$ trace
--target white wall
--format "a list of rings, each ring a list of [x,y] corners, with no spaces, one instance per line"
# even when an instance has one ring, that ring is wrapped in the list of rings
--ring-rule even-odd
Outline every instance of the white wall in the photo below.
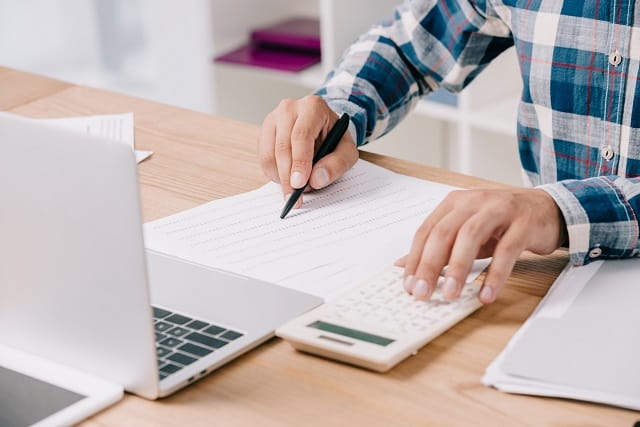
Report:
[[[212,112],[212,96],[209,61],[212,55],[211,8],[209,0],[15,0],[0,0],[0,65],[26,70],[77,83],[125,92],[159,101],[207,112]]]

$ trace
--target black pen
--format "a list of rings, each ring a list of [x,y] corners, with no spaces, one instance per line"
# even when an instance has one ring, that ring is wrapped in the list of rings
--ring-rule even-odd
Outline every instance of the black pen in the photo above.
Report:
[[[334,150],[344,135],[349,125],[350,118],[348,114],[344,113],[337,121],[329,132],[326,138],[313,158],[312,163],[313,166],[322,158],[334,151]],[[283,220],[296,203],[309,183],[309,180],[305,185],[298,189],[294,189],[286,203],[281,213],[280,218]]]

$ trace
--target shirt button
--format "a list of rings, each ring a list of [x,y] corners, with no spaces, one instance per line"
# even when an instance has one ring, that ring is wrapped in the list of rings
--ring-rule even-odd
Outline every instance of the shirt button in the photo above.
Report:
[[[613,158],[614,154],[614,153],[613,149],[609,146],[608,146],[601,150],[601,156],[606,160],[610,160]]]
[[[595,247],[589,251],[589,258],[594,259],[600,257],[602,253],[602,249],[598,247]]]
[[[617,51],[615,51],[611,53],[608,58],[610,64],[616,67],[622,62],[622,58],[621,54]]]

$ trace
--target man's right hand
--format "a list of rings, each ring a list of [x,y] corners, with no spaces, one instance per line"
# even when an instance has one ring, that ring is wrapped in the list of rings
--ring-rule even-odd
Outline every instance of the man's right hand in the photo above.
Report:
[[[298,100],[288,99],[282,101],[264,120],[258,141],[258,156],[264,174],[273,181],[280,184],[286,200],[293,189],[302,188],[309,179],[310,188],[321,189],[332,183],[352,167],[358,159],[358,150],[349,132],[344,135],[334,151],[320,160],[316,165],[312,165],[313,156],[339,117],[326,103],[322,98],[312,95]],[[295,207],[299,207],[303,201],[301,197]]]

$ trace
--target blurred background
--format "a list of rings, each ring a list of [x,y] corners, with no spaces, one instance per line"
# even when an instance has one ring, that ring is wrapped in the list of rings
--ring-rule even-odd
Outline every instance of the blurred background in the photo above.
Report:
[[[294,98],[306,95],[322,84],[324,77],[333,67],[346,47],[360,34],[376,23],[389,19],[398,0],[22,0],[0,0],[0,65],[44,75],[75,83],[107,89],[203,112],[217,114],[257,124],[283,97]],[[457,96],[441,93],[421,101],[414,113],[389,135],[367,146],[369,150],[517,185],[521,183],[516,137],[516,108],[521,86],[515,54],[510,51],[502,55],[468,88]],[[259,67],[214,59],[246,44],[255,30],[272,27],[290,18],[318,20],[321,50],[318,63],[294,72],[271,67]]]

